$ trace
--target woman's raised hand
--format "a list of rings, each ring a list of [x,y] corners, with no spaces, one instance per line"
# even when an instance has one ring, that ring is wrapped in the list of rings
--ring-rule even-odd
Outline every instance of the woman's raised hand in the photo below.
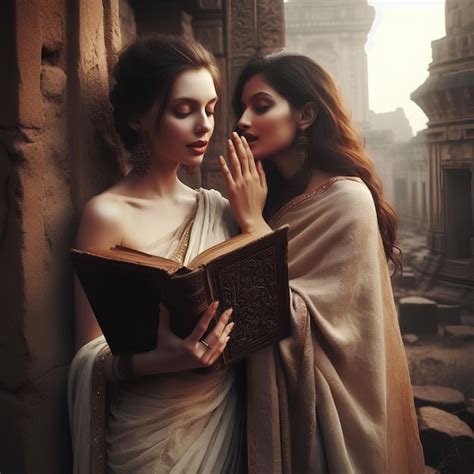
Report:
[[[175,372],[196,368],[211,366],[223,352],[229,340],[234,323],[229,321],[233,310],[230,308],[223,312],[218,322],[211,332],[204,339],[203,337],[218,307],[218,302],[213,302],[206,310],[193,331],[186,339],[179,338],[170,330],[170,315],[168,309],[160,303],[160,319],[156,349],[152,351],[156,363],[155,368],[156,373]]]
[[[235,131],[227,143],[229,166],[222,155],[218,158],[224,178],[231,207],[234,216],[242,231],[249,233],[253,232],[262,233],[266,233],[272,231],[263,218],[262,213],[267,195],[268,191],[266,179],[262,164],[260,161],[256,163],[250,148],[245,137],[240,137]]]

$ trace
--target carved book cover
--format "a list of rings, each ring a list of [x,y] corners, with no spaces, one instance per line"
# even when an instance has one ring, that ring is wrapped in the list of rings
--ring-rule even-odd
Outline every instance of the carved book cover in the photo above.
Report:
[[[108,250],[96,249],[78,250],[73,248],[70,252],[74,267],[109,346],[113,354],[125,354],[149,351],[155,347],[159,320],[159,303],[163,302],[171,311],[170,324],[174,333],[183,339],[189,335],[209,304],[216,299],[220,301],[214,324],[225,309],[232,307],[235,326],[230,339],[218,365],[222,367],[242,359],[251,353],[290,335],[288,270],[287,263],[287,225],[271,233],[256,239],[251,235],[243,234],[210,248],[196,257],[186,266],[181,266],[173,261],[119,246]]]

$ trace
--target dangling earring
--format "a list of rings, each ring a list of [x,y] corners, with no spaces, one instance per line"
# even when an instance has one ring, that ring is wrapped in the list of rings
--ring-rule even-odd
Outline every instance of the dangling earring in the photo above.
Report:
[[[300,130],[300,131],[296,139],[296,147],[299,159],[300,159],[300,164],[303,166],[308,158],[308,150],[309,140],[304,130]]]
[[[146,145],[142,143],[137,143],[132,149],[129,158],[131,164],[134,172],[139,176],[143,176],[149,173],[151,168],[151,163],[150,154]]]

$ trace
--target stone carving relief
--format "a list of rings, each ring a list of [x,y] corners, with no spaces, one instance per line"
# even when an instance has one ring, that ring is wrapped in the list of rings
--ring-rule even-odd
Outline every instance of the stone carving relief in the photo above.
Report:
[[[256,39],[256,19],[255,0],[242,0],[240,1],[232,1],[231,8],[231,30],[229,34],[231,38],[231,54],[233,58],[242,57],[249,57],[256,53],[257,42]]]
[[[257,7],[258,29],[257,27],[258,37],[258,43],[259,53],[268,53],[283,46],[282,35],[284,30],[282,4],[273,0],[260,0],[256,2]]]

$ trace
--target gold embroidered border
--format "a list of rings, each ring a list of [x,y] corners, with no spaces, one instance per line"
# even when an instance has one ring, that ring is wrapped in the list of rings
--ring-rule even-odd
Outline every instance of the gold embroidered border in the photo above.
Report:
[[[95,359],[92,376],[91,391],[91,451],[92,455],[91,464],[92,474],[106,474],[106,451],[105,440],[106,418],[106,385],[105,364],[107,359],[112,355],[107,345],[100,352]]]
[[[356,177],[348,176],[336,176],[329,179],[315,189],[302,194],[297,196],[284,205],[270,220],[270,223],[275,223],[285,212],[311,197],[320,195],[327,191],[335,182],[342,180],[351,180],[356,182],[360,182],[360,178]]]

